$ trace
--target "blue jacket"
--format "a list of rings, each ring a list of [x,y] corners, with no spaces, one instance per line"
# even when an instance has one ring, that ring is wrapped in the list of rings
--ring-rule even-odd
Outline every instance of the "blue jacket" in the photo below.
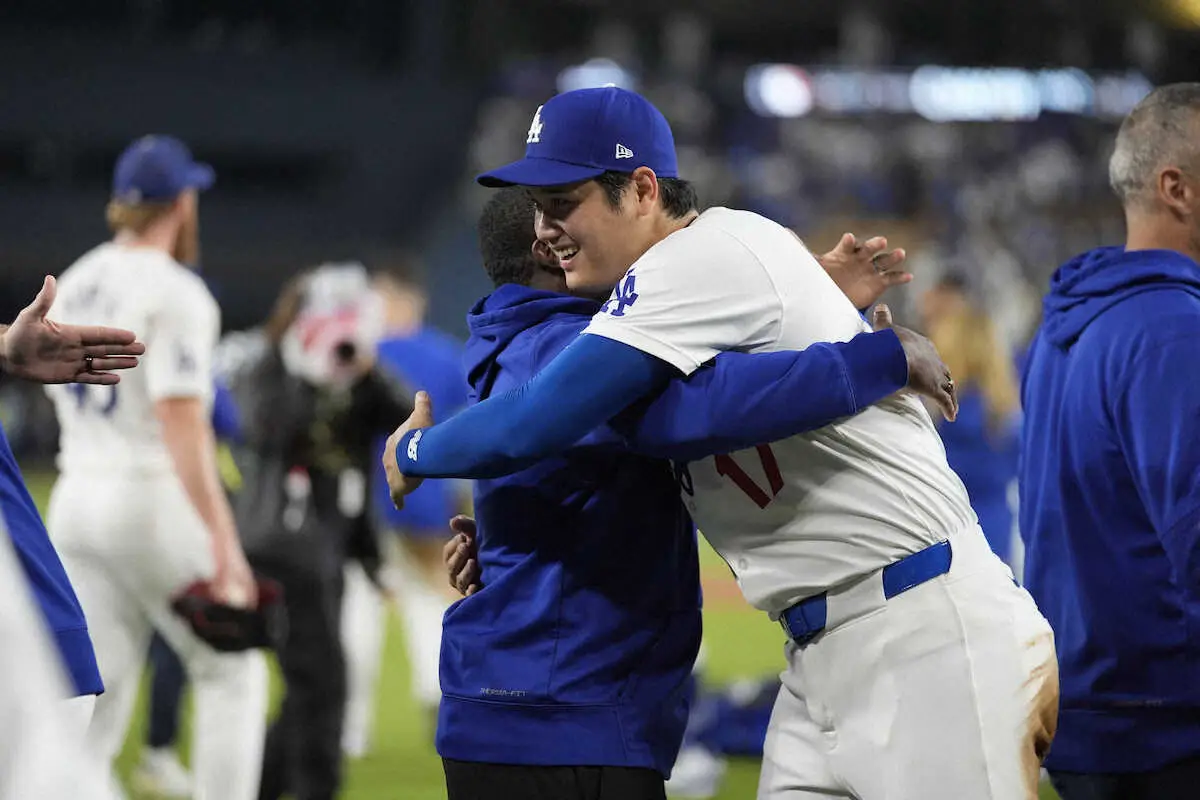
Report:
[[[462,361],[462,346],[457,340],[435,329],[424,328],[409,336],[384,338],[377,347],[377,357],[380,365],[414,391],[424,390],[429,393],[435,415],[439,418],[450,416],[464,406],[466,401],[466,386]],[[403,510],[397,510],[392,502],[384,473],[381,467],[372,477],[372,515],[376,522],[389,529],[402,530],[409,535],[434,534],[441,538],[448,537],[448,520],[460,510],[454,480],[431,480],[418,492],[407,498]],[[385,439],[377,441],[376,465],[381,461]]]
[[[444,617],[441,664],[442,699],[436,741],[442,757],[483,762],[555,765],[609,765],[647,767],[668,775],[682,738],[687,716],[686,683],[700,643],[701,619],[696,536],[668,462],[624,453],[617,433],[605,427],[588,435],[567,452],[506,477],[476,482],[475,507],[484,590],[451,606]],[[507,284],[475,306],[468,318],[471,334],[466,353],[471,403],[521,386],[578,336],[600,304]]]
[[[101,694],[104,690],[83,612],[36,507],[25,485],[6,437],[0,428],[0,506],[7,531],[36,602],[42,611],[47,628],[54,637],[75,695]]]
[[[1019,476],[1021,493],[1020,524],[1026,547],[1025,583],[1054,629],[1060,666],[1061,712],[1057,736],[1047,761],[1048,768],[1076,772],[1142,772],[1200,753],[1200,265],[1175,252],[1103,248],[1079,256],[1056,271],[1044,307],[1044,321],[1031,347],[1022,385],[1025,420]]]

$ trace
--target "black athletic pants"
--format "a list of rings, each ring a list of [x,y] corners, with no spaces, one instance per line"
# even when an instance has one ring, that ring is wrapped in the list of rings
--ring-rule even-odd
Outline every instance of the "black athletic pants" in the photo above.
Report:
[[[664,779],[653,769],[609,766],[536,766],[493,764],[443,759],[449,800],[665,800]]]
[[[338,794],[342,778],[341,738],[346,692],[346,673],[340,634],[341,569],[303,569],[293,564],[254,563],[256,570],[282,584],[289,628],[285,643],[277,651],[278,664],[285,682],[285,691],[279,715],[268,729],[259,800],[276,800],[288,793],[298,800],[333,800]]]

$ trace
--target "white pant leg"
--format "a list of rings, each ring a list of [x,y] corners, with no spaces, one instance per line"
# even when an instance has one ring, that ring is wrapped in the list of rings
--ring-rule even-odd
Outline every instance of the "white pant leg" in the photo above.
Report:
[[[193,737],[191,762],[195,800],[256,800],[260,784],[269,697],[269,682],[264,654],[257,650],[234,653],[219,653],[194,635],[190,627],[169,608],[172,596],[196,579],[210,579],[214,571],[209,535],[177,480],[162,481],[155,507],[155,529],[170,538],[159,546],[171,549],[175,558],[174,575],[167,573],[165,580],[146,583],[147,603],[153,624],[176,652],[187,669],[193,692]]]
[[[830,750],[835,741],[829,730],[828,711],[814,701],[812,708],[806,698],[802,675],[789,667],[773,708],[765,741],[757,796],[759,800],[802,800],[852,797],[830,769]],[[790,663],[794,658],[794,646],[789,643],[785,649]],[[814,720],[814,710],[821,721]]]
[[[0,716],[0,800],[113,800],[107,787],[106,768],[85,745],[88,710],[93,698],[67,698],[70,693],[68,677],[16,558],[7,532],[0,521],[0,584],[9,588],[0,607]]]
[[[797,662],[810,692],[830,705],[837,739],[832,751],[832,768],[860,800],[1036,800],[1040,760],[1052,737],[1057,715],[1057,673],[1052,633],[1026,592],[1016,587],[1007,568],[988,550],[981,533],[956,536],[951,572],[896,596],[869,613],[830,630],[802,652]]]
[[[269,695],[268,673],[264,656],[259,649],[229,654],[218,652],[196,637],[180,618],[164,614],[156,618],[156,627],[180,657],[187,670],[193,693],[193,735],[191,764],[194,784],[194,800],[256,800],[260,783]]]
[[[343,730],[343,751],[352,756],[364,755],[369,747],[375,702],[376,687],[380,669],[385,630],[385,607],[383,598],[358,562],[349,562],[344,569],[345,580],[341,611],[341,637],[347,665],[347,699]]]
[[[71,731],[77,733],[81,737],[85,736],[93,718],[97,699],[95,695],[82,695],[68,698],[65,702],[65,719]]]
[[[105,692],[96,698],[87,735],[88,745],[110,766],[122,749],[132,716],[152,629],[138,597],[116,575],[105,558],[97,553],[75,548],[70,542],[59,544],[60,556],[87,620]],[[62,528],[52,509],[51,523]]]
[[[169,606],[174,595],[196,580],[211,578],[214,569],[209,534],[174,474],[138,478],[94,476],[61,478],[51,504],[52,533],[66,561],[97,561],[105,564],[108,571],[98,570],[99,579],[85,586],[79,597],[92,626],[94,615],[113,614],[93,599],[91,609],[83,596],[90,591],[113,594],[123,590],[136,601],[140,624],[137,641],[115,642],[115,636],[93,630],[107,691],[98,703],[93,729],[101,722],[105,699],[114,689],[109,672],[118,672],[123,680],[132,674],[133,696],[148,645],[151,626],[159,630],[183,660],[193,684],[193,769],[197,800],[256,800],[258,792],[265,736],[268,682],[264,658],[260,652],[220,654],[198,639]],[[102,728],[118,750],[128,725],[129,710],[124,710],[118,736]],[[122,623],[102,624],[104,632],[127,630],[132,625],[133,613]],[[107,669],[101,654],[103,641],[117,653]],[[114,694],[113,704],[132,704],[132,700]],[[68,553],[87,553],[88,559],[69,559]],[[133,659],[136,667],[123,667],[124,659]]]
[[[440,654],[443,617],[450,602],[438,587],[431,586],[417,566],[410,563],[402,548],[396,547],[395,566],[389,570],[389,586],[395,594],[405,630],[405,639],[409,655],[413,697],[424,706],[435,709],[440,702]]]

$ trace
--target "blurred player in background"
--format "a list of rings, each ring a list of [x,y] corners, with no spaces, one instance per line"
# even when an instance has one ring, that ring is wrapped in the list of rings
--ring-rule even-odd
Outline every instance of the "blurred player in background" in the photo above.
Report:
[[[58,309],[66,322],[113,322],[146,331],[147,354],[141,368],[118,387],[60,387],[50,392],[60,424],[59,478],[51,498],[48,523],[93,629],[98,659],[107,690],[98,700],[90,735],[101,756],[112,761],[123,744],[152,632],[158,629],[185,662],[195,690],[193,760],[197,797],[248,800],[257,797],[267,702],[267,670],[261,652],[219,653],[199,639],[169,607],[173,597],[197,580],[210,580],[216,599],[234,605],[255,605],[255,587],[217,471],[211,416],[213,351],[219,334],[219,309],[202,280],[185,266],[198,259],[198,193],[213,183],[212,169],[194,161],[185,144],[166,136],[148,136],[134,142],[117,161],[107,219],[116,236],[81,258],[62,275]]]
[[[454,598],[445,583],[440,558],[446,520],[464,509],[467,487],[460,481],[434,481],[429,494],[398,512],[393,505],[377,457],[373,465],[371,484],[373,522],[383,535],[384,555],[392,554],[396,570],[385,570],[387,588],[396,595],[404,622],[414,698],[435,718],[440,696],[438,668],[443,612]],[[421,265],[410,256],[386,252],[374,260],[373,284],[382,302],[384,335],[377,348],[378,364],[413,390],[427,391],[439,408],[457,411],[467,401],[461,345],[450,336],[425,324],[428,297]],[[348,562],[343,607],[343,636],[347,649],[348,693],[344,742],[346,754],[359,757],[368,750],[375,703],[374,690],[381,662],[383,637],[385,632],[384,597],[356,562]],[[377,444],[377,456],[382,456],[383,438]]]
[[[917,399],[901,393],[833,425],[799,436],[758,439],[775,443],[712,458],[680,454],[680,487],[699,527],[735,573],[747,601],[782,622],[789,636],[788,667],[767,736],[759,794],[763,798],[835,797],[913,800],[1036,797],[1040,762],[1053,735],[1058,702],[1053,640],[1049,625],[986,543],[961,482],[950,469],[931,418]],[[679,375],[690,376],[723,351],[763,353],[852,338],[867,329],[863,319],[792,233],[759,215],[720,207],[699,213],[694,193],[679,179],[673,137],[663,114],[633,92],[610,87],[564,92],[535,111],[524,159],[479,176],[485,186],[528,186],[538,208],[537,237],[556,252],[573,292],[617,287],[585,331],[531,381],[434,426],[427,406],[393,434],[395,460],[386,462],[394,495],[401,498],[425,477],[504,475],[562,450]],[[953,381],[947,370],[940,377],[948,419],[954,416]]]
[[[186,679],[186,667],[160,633],[154,633],[146,662],[150,672],[150,688],[147,711],[146,742],[132,777],[134,788],[142,793],[172,798],[181,797],[186,798],[192,796],[192,775],[181,762],[177,749],[181,709]],[[212,422],[218,445],[218,455],[223,483],[227,491],[235,491],[237,478],[236,466],[230,474],[229,443],[237,441],[240,435],[238,413],[231,394],[219,376],[214,382]]]
[[[382,329],[380,309],[366,270],[359,264],[326,264],[301,275],[285,286],[267,323],[245,342],[240,364],[230,372],[229,385],[238,406],[242,444],[236,449],[243,481],[235,499],[236,516],[255,569],[283,585],[289,633],[276,652],[285,686],[283,702],[268,735],[260,800],[276,800],[287,793],[298,800],[333,800],[342,782],[342,739],[346,692],[346,669],[340,629],[344,567],[352,553],[373,566],[379,559],[366,553],[374,542],[367,518],[367,476],[377,468],[375,443],[397,414],[411,409],[410,394],[376,366],[374,355]]]
[[[98,800],[109,797],[107,771],[93,757],[84,737],[93,710],[94,696],[104,690],[84,614],[15,461],[4,431],[0,429],[0,580],[7,592],[0,616],[0,719],[5,720],[0,739],[0,798],[43,798],[47,800]],[[56,281],[48,276],[35,299],[10,326],[0,327],[0,367],[7,375],[40,383],[59,384],[72,382],[113,386],[120,380],[111,370],[133,368],[144,350],[132,332],[117,329],[66,325],[46,319],[56,296]]]
[[[946,449],[948,463],[962,480],[992,550],[1007,563],[1013,566],[1014,516],[1010,503],[1010,488],[1016,477],[1020,421],[1019,397],[1013,357],[1004,347],[989,316],[970,301],[964,277],[951,273],[921,297],[922,324],[955,377],[959,393],[960,411],[954,423],[937,426]]]

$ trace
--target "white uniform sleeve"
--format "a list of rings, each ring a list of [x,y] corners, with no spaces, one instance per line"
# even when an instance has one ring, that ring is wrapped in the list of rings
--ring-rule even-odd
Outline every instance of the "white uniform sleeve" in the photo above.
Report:
[[[782,304],[773,281],[759,259],[734,236],[723,230],[694,224],[655,245],[629,269],[610,298],[583,332],[616,340],[668,362],[687,375],[724,350],[744,351],[774,343],[781,333]]]
[[[178,283],[165,293],[154,316],[151,335],[147,337],[147,347],[142,366],[146,372],[149,395],[152,401],[176,397],[198,397],[209,401],[213,392],[213,357],[220,330],[220,311],[208,290],[197,282]]]

